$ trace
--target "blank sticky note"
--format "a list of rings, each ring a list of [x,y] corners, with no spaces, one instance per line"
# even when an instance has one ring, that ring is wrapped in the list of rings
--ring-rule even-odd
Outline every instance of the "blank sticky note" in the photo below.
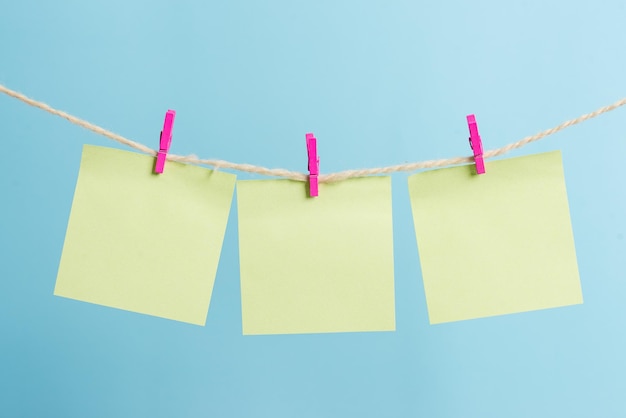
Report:
[[[234,175],[167,161],[163,174],[152,174],[155,158],[125,151],[86,145],[84,149],[54,294],[60,296],[140,313],[201,325],[205,323],[236,180]]]
[[[307,183],[285,180],[241,181],[237,183],[243,328],[243,334],[277,334],[376,331],[390,331],[395,329],[391,184],[389,177],[357,178],[333,184],[320,184],[319,197],[313,198],[307,197]]]
[[[486,174],[476,175],[474,166],[469,165],[423,172],[409,177],[409,189],[429,316],[432,324],[557,307],[583,303],[560,151],[486,163]]]

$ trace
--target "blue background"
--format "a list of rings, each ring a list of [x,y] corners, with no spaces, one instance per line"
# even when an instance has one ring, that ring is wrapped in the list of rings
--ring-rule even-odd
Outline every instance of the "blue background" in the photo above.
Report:
[[[2,160],[0,185],[0,417],[610,417],[626,415],[625,256],[624,110],[617,110],[512,153],[511,157],[557,149],[562,150],[585,304],[578,306],[432,326],[428,322],[405,174],[393,175],[397,332],[381,333],[242,337],[236,206],[232,210],[206,327],[200,327],[59,298],[52,295],[83,144],[119,145],[5,96],[0,97]],[[166,109],[178,111],[171,152],[306,171],[305,133],[312,130],[318,138],[323,173],[470,154],[465,115],[475,112],[486,149],[494,149],[626,96],[624,60],[626,2],[520,1],[359,2],[355,1],[183,2],[113,0],[105,2],[22,0],[2,3],[0,34],[0,83],[155,148]]]

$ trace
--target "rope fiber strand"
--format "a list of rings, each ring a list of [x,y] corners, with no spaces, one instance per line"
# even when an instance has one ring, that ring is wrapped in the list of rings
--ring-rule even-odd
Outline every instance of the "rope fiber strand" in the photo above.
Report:
[[[71,123],[91,131],[146,154],[156,157],[156,151],[140,143],[136,142],[60,110],[54,108],[45,103],[32,99],[21,93],[12,90],[0,84],[0,92],[1,92],[24,103],[65,119]],[[473,162],[473,157],[469,156],[409,163],[377,168],[349,170],[331,174],[319,174],[319,182],[334,182],[356,177],[386,174],[436,168]],[[191,164],[211,166],[217,169],[230,169],[238,171],[302,181],[307,181],[308,174],[281,169],[273,169],[247,164],[235,163],[221,160],[201,159],[193,155],[187,156],[168,154],[167,160]],[[564,129],[588,120],[626,105],[626,97],[614,103],[563,123],[557,126],[527,137],[497,149],[483,152],[483,159],[497,157],[558,132]]]

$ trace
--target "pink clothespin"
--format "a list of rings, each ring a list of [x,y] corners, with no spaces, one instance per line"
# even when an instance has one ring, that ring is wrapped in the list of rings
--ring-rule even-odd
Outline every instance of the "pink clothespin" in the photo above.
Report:
[[[313,133],[306,133],[306,143],[308,155],[309,184],[310,197],[314,197],[318,196],[318,186],[319,164],[319,158],[317,154],[317,148],[316,139]]]
[[[159,174],[163,173],[164,166],[166,159],[167,154],[169,150],[172,138],[173,125],[176,113],[174,110],[169,110],[166,112],[163,129],[160,136],[160,148],[157,154],[157,157],[154,172]]]
[[[470,136],[469,140],[474,156],[477,174],[485,174],[485,168],[483,156],[483,151],[482,142],[478,130],[475,116],[476,115],[472,114],[467,116],[467,120],[469,128]]]

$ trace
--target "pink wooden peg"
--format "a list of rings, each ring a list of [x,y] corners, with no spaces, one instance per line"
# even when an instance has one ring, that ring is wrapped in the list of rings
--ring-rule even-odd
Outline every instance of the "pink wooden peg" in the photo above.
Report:
[[[154,172],[159,174],[163,173],[164,166],[166,159],[171,143],[172,137],[173,125],[176,113],[174,110],[169,110],[166,112],[163,129],[160,136],[160,148],[157,154],[157,157]]]
[[[469,140],[474,156],[477,174],[485,174],[485,168],[483,156],[483,150],[481,138],[479,134],[475,116],[476,115],[472,114],[467,116],[467,120],[469,128],[470,136]]]
[[[309,184],[309,192],[310,197],[317,197],[319,192],[318,187],[319,163],[319,158],[317,154],[317,148],[316,139],[313,133],[306,133],[306,143],[308,155]]]

